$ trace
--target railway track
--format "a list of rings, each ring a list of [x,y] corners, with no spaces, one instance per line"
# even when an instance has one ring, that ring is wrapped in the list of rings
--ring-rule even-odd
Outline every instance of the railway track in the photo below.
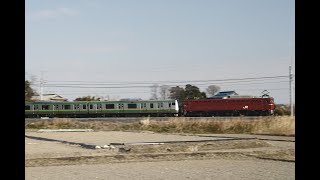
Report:
[[[256,120],[271,119],[275,116],[240,116],[242,117],[236,116],[232,116],[228,117],[106,117],[86,118],[42,118],[44,119],[38,118],[25,118],[26,121],[35,121],[48,120],[63,119],[67,119],[83,121],[122,121],[120,122],[127,121],[138,121],[147,119],[157,121],[166,121],[174,119],[196,120],[203,120],[201,119],[210,120],[230,120],[234,119],[249,120]]]

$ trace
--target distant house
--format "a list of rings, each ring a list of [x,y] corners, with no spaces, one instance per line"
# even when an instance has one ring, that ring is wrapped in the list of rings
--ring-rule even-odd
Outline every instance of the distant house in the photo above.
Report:
[[[221,99],[232,98],[258,98],[257,96],[247,95],[240,95],[234,91],[222,91],[213,96],[209,97],[210,98],[217,98]]]
[[[67,98],[65,98],[59,95],[55,94],[43,94],[42,99],[44,101],[67,101]],[[32,96],[31,100],[34,101],[40,101],[41,99],[42,98],[38,95],[34,96]]]
[[[234,91],[222,91],[213,96],[209,97],[210,98],[226,98],[224,97],[239,95]]]

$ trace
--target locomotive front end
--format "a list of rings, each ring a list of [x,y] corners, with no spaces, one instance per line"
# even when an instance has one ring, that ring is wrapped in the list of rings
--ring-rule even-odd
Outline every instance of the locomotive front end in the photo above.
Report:
[[[274,114],[275,107],[274,103],[274,99],[273,98],[269,98],[267,104],[268,107],[267,107],[269,111],[269,114],[272,114],[270,115]]]

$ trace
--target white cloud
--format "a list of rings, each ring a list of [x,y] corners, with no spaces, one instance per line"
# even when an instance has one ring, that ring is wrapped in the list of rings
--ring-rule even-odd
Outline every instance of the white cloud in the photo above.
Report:
[[[60,8],[48,10],[43,10],[31,13],[30,12],[30,16],[31,18],[40,19],[49,19],[62,17],[67,16],[74,16],[78,14],[79,14],[79,12],[75,10],[70,8],[60,7]]]

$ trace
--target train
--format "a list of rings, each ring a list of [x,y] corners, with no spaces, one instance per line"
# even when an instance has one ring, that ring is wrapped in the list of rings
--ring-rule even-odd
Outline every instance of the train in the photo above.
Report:
[[[178,100],[123,100],[121,101],[83,101],[63,102],[45,101],[25,102],[25,118],[39,118],[43,117],[72,118],[97,117],[128,117],[151,116],[159,117],[172,116],[178,116],[179,112]]]
[[[257,97],[229,96],[225,98],[217,98],[195,99],[188,99],[184,100],[183,107],[183,115],[190,117],[195,116],[195,117],[199,116],[203,117],[218,116],[262,116],[273,115],[275,107],[274,103],[274,99],[271,97]]]
[[[262,97],[240,96],[236,95],[230,96],[199,99],[189,98],[180,102],[176,99],[172,100],[133,100],[111,101],[83,101],[63,102],[45,101],[25,102],[25,118],[34,118],[49,117],[66,118],[103,117],[145,117],[149,116],[154,117],[175,117],[179,116],[192,117],[232,116],[266,116],[273,115],[275,107],[273,97]]]

